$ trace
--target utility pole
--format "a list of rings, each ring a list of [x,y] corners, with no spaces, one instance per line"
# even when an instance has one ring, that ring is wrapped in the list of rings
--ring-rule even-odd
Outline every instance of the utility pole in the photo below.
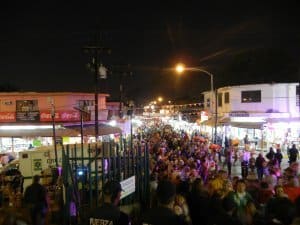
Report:
[[[119,118],[122,118],[123,116],[123,109],[124,95],[124,77],[132,75],[132,73],[130,70],[130,66],[129,64],[127,65],[121,65],[113,66],[112,69],[112,73],[114,74],[118,74],[119,76]]]
[[[107,70],[102,64],[100,61],[100,54],[103,53],[110,54],[111,50],[110,49],[106,47],[98,46],[98,41],[96,36],[96,44],[92,46],[87,46],[83,48],[84,52],[91,54],[92,58],[92,60],[91,64],[88,64],[88,69],[90,69],[90,71],[94,73],[94,79],[95,85],[94,89],[95,111],[95,141],[96,145],[95,148],[98,149],[97,146],[99,136],[98,121],[98,110],[99,112],[98,103],[99,87],[98,89],[99,82],[99,78],[102,79],[106,79],[107,75]],[[99,185],[96,185],[96,194],[95,199],[98,199],[98,186]],[[95,156],[95,166],[98,167],[97,153]],[[98,184],[98,178],[97,171],[96,172],[96,178],[95,182]],[[104,182],[104,175],[102,178],[103,184]],[[96,206],[98,206],[98,202],[97,201]],[[103,155],[103,150],[102,153]]]
[[[91,54],[92,56],[92,60],[91,64],[88,64],[88,68],[94,73],[94,94],[95,94],[94,98],[95,104],[94,103],[95,109],[95,140],[97,143],[99,135],[98,124],[98,114],[99,108],[98,108],[99,82],[99,78],[102,79],[106,79],[107,73],[107,71],[105,67],[100,63],[99,64],[100,59],[99,54],[104,53],[110,54],[111,50],[108,48],[95,45],[93,46],[87,46],[83,48],[85,52]]]
[[[83,114],[88,114],[90,113],[86,110],[85,106],[82,106],[78,107],[74,107],[72,108],[80,112],[80,125],[81,141],[81,149],[82,151],[83,152],[83,142],[84,144],[83,137],[83,122],[84,122],[83,118]],[[84,154],[82,153],[82,155]]]
[[[215,90],[215,111],[214,126],[215,130],[214,131],[214,142],[216,145],[217,141],[217,136],[218,138],[217,133],[218,117],[218,92],[216,88]]]
[[[51,115],[52,121],[53,137],[53,141],[55,156],[55,162],[57,168],[58,166],[58,158],[57,151],[56,136],[55,121],[55,107],[53,98],[50,99],[51,103]]]

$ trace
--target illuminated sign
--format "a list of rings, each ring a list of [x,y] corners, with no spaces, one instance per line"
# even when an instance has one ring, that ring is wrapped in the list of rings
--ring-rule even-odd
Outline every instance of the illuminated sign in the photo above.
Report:
[[[55,121],[80,121],[80,112],[76,111],[56,111],[55,114]],[[43,122],[48,122],[52,121],[52,116],[50,111],[42,111],[40,115],[40,121]]]
[[[0,122],[15,122],[16,120],[16,114],[13,112],[0,112]]]
[[[208,113],[205,111],[201,111],[200,118],[201,118],[201,122],[208,120]]]

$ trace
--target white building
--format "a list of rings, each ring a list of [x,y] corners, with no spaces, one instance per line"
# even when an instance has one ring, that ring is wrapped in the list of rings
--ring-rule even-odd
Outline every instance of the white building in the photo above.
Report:
[[[237,136],[240,140],[246,134],[256,138],[261,138],[261,147],[266,148],[273,144],[288,145],[295,143],[299,144],[300,124],[300,102],[299,83],[272,83],[270,84],[260,84],[246,85],[222,87],[217,90],[217,97],[216,101],[212,101],[214,114],[217,110],[217,117],[218,133],[224,133],[227,135]],[[205,106],[207,111],[211,110],[209,103],[210,92],[204,92]],[[218,103],[216,108],[214,102]]]

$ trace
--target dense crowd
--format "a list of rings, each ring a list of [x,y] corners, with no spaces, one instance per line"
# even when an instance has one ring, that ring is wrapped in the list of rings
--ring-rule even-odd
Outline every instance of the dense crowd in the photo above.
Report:
[[[128,215],[120,210],[119,206],[122,188],[118,181],[109,181],[105,183],[102,191],[104,203],[98,207],[87,212],[82,224],[96,225],[101,224],[124,224],[140,225],[144,224],[163,225],[271,225],[300,225],[300,198],[299,153],[295,144],[288,150],[289,164],[285,169],[283,162],[283,156],[279,145],[270,148],[266,153],[259,152],[249,149],[246,136],[241,144],[226,137],[224,144],[219,143],[211,143],[208,137],[203,133],[197,131],[189,133],[182,130],[176,130],[162,123],[157,123],[153,126],[143,129],[141,133],[134,138],[137,146],[143,143],[149,146],[150,158],[150,204],[147,210],[143,208]],[[15,214],[2,209],[0,213],[0,224],[24,224]],[[33,207],[31,213],[32,218],[37,218],[39,222],[31,224],[45,224],[45,215],[40,218]],[[38,191],[30,191],[26,189],[25,193],[27,205],[32,197],[36,198]],[[30,186],[44,190],[37,180]],[[238,165],[241,170],[237,175],[231,168]],[[40,199],[46,199],[44,193]],[[6,221],[15,221],[10,223]]]
[[[144,137],[150,146],[151,164],[151,207],[150,211],[163,205],[171,210],[178,218],[179,224],[202,224],[223,224],[241,224],[245,225],[258,224],[298,224],[300,209],[300,192],[298,171],[299,167],[297,162],[299,155],[295,145],[289,150],[290,165],[286,168],[282,168],[282,154],[279,145],[275,150],[271,147],[265,155],[251,151],[244,142],[244,149],[240,149],[232,141],[227,139],[224,146],[211,144],[206,136],[198,132],[190,134],[184,131],[175,131],[169,128],[165,129],[163,124],[157,124],[155,129],[150,130]],[[231,176],[231,165],[241,163],[241,176]],[[144,223],[149,224],[162,224],[163,219],[153,220],[149,215]],[[163,188],[163,194],[159,194],[158,188],[161,182],[167,182],[169,186]],[[162,204],[159,195],[165,196]],[[177,188],[172,195],[173,185]],[[160,213],[158,218],[165,216]],[[168,195],[170,203],[166,199]]]

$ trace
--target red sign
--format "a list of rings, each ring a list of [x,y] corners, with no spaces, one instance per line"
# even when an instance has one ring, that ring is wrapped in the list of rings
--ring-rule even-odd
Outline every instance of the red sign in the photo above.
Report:
[[[66,122],[71,121],[80,121],[80,112],[76,111],[56,111],[55,114],[55,121],[62,121]],[[50,111],[42,111],[40,114],[40,121],[43,122],[48,122],[52,121],[52,116]]]
[[[0,112],[0,122],[15,122],[16,120],[16,116],[15,112]]]
[[[208,120],[208,113],[205,111],[201,111],[201,112],[200,116],[201,122]]]

